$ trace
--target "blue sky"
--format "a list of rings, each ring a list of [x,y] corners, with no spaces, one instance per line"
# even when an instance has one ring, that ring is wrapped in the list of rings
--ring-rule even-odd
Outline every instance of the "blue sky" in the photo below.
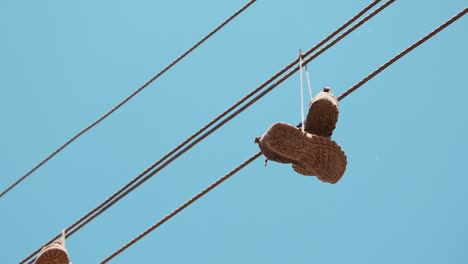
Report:
[[[468,143],[467,97],[468,19],[464,17],[383,72],[340,103],[340,118],[333,137],[348,155],[347,172],[339,183],[332,185],[296,174],[289,165],[270,163],[266,168],[262,157],[114,259],[115,263],[468,263],[468,164],[465,160]],[[96,206],[194,132],[294,59],[299,49],[308,50],[371,1],[292,1],[259,1],[116,113],[78,140],[0,200],[0,263],[16,263]],[[159,71],[248,1],[35,1],[6,1],[0,7],[0,73],[0,115],[2,122],[0,142],[0,188],[4,189],[72,136],[103,114]],[[259,150],[252,140],[275,122],[298,123],[300,118],[299,73],[298,73],[67,240],[67,246],[73,263],[97,263],[204,188]],[[314,92],[328,85],[339,95],[396,54],[466,7],[467,1],[398,1],[308,65]]]

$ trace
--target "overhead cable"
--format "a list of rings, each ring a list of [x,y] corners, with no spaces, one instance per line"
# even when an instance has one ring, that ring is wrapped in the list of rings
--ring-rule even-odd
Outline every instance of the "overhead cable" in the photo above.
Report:
[[[344,98],[356,90],[369,80],[384,70],[396,61],[407,54],[426,41],[444,29],[463,16],[468,12],[468,8],[466,8],[444,23],[422,38],[417,41],[381,66],[358,83],[353,86],[346,91],[341,95],[337,98],[340,100]]]
[[[154,81],[162,75],[176,64],[199,46],[211,37],[217,32],[245,10],[257,0],[252,0],[244,6],[222,23],[198,42],[186,51],[171,63],[127,97],[122,101],[115,106],[109,111],[71,138],[48,156],[25,174],[22,176],[6,189],[0,193],[0,198],[2,197],[20,183],[60,152],[73,142],[92,128],[101,122],[125,104],[142,91],[146,88]]]
[[[230,112],[243,103],[296,64],[298,61],[298,58],[291,63],[264,83],[255,89],[243,98],[191,136],[178,146],[169,152],[159,160],[99,205],[66,229],[67,237],[72,235],[81,228],[139,186],[195,145],[215,131],[268,93],[288,78],[294,73],[298,71],[299,66],[283,77],[232,114],[212,128],[203,134],[202,133]],[[340,40],[368,20],[377,14],[395,0],[389,0],[382,6],[364,18],[356,25],[346,31],[338,37]],[[304,56],[309,55],[316,50],[322,45],[340,32],[336,31],[304,54]],[[365,8],[349,21],[346,24],[348,25],[352,23],[381,0],[377,0]],[[334,40],[332,45],[328,45],[312,55],[314,59],[339,41]],[[19,263],[25,263],[39,253],[41,247]],[[45,246],[56,240],[61,235],[59,234],[44,245]],[[187,146],[181,150],[179,150],[194,139],[196,139]],[[343,26],[338,29],[345,29]]]
[[[138,241],[179,213],[197,200],[229,178],[262,155],[260,151],[246,160],[233,170],[216,181],[211,185],[193,197],[178,208],[159,221],[136,237],[100,262],[102,264],[104,264],[108,262]],[[341,100],[374,77],[379,73],[415,48],[423,43],[463,16],[468,12],[468,7],[430,33],[413,44],[393,58],[388,61],[376,70],[356,84],[338,97]]]
[[[112,259],[126,249],[151,232],[163,224],[177,214],[186,208],[194,202],[213,189],[232,176],[263,154],[259,152],[254,155],[242,163],[234,169],[216,181],[208,187],[193,197],[175,210],[163,218],[155,224],[136,237],[128,243],[108,257],[99,263],[101,264],[109,262]]]

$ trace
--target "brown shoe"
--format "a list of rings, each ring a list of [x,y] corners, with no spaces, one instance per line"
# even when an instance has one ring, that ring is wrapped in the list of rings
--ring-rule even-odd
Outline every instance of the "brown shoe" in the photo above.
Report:
[[[327,138],[302,132],[299,128],[283,123],[275,123],[258,141],[260,149],[267,159],[283,163],[292,163],[295,171],[306,176],[316,176],[324,182],[335,183],[339,181],[345,172],[347,161],[346,155],[337,143]]]
[[[303,136],[292,133],[283,127],[290,125],[283,123],[276,123],[270,127],[261,138],[256,138],[256,143],[258,143],[262,153],[267,159],[281,163],[292,163],[296,162],[301,154],[301,152],[304,148],[304,140]]]
[[[36,260],[34,264],[69,264],[70,262],[69,258],[68,253],[65,247],[65,237],[63,232],[62,235],[62,239],[58,241],[56,241],[49,245],[43,248]]]
[[[305,125],[304,129],[309,133],[321,136],[330,138],[332,134],[338,120],[339,111],[338,102],[337,98],[330,92],[330,88],[325,87],[322,92],[318,93],[311,101],[309,105],[309,109],[307,117],[305,121]]]

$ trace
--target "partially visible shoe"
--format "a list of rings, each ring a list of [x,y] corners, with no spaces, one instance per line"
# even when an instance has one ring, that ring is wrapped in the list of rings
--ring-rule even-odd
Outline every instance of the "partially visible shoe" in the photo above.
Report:
[[[57,241],[43,248],[36,260],[34,264],[69,264],[70,262],[67,250],[66,249],[63,241]]]
[[[281,163],[293,163],[300,159],[301,152],[305,150],[305,147],[303,135],[291,132],[284,128],[284,126],[290,126],[284,123],[275,123],[266,131],[262,137],[256,139],[256,143],[258,143],[262,153],[267,159]]]
[[[292,163],[295,171],[306,176],[317,176],[320,180],[330,183],[336,183],[341,179],[345,171],[347,163],[346,155],[337,143],[325,137],[304,133],[299,128],[283,123],[275,123],[258,141],[261,151],[267,159],[283,163]]]
[[[321,136],[330,138],[336,126],[338,120],[339,110],[338,101],[336,97],[330,92],[330,88],[326,87],[312,99],[309,105],[309,109],[307,117],[305,121],[304,129],[309,133]]]

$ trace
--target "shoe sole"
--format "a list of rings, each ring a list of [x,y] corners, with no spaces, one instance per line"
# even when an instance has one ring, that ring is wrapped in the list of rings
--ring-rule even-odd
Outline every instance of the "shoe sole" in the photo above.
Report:
[[[302,136],[298,136],[283,128],[284,125],[289,126],[286,124],[280,123],[276,123],[266,131],[266,132],[260,139],[258,143],[262,153],[267,159],[281,163],[293,163],[298,161],[300,157],[300,150],[305,148],[303,141]]]
[[[339,110],[337,104],[332,101],[332,99],[321,98],[316,101],[312,102],[306,119],[305,126],[305,130],[309,133],[325,137],[331,137],[332,134],[338,120]]]
[[[268,159],[284,163],[292,163],[294,171],[306,176],[317,176],[320,180],[330,183],[335,183],[339,181],[345,172],[347,163],[347,157],[339,145],[335,142],[327,138],[302,132],[299,128],[283,123],[277,123],[270,127],[260,140],[259,145],[262,152]]]
[[[37,259],[35,263],[36,264],[69,264],[69,258],[67,252],[60,248],[49,248],[44,251]]]

